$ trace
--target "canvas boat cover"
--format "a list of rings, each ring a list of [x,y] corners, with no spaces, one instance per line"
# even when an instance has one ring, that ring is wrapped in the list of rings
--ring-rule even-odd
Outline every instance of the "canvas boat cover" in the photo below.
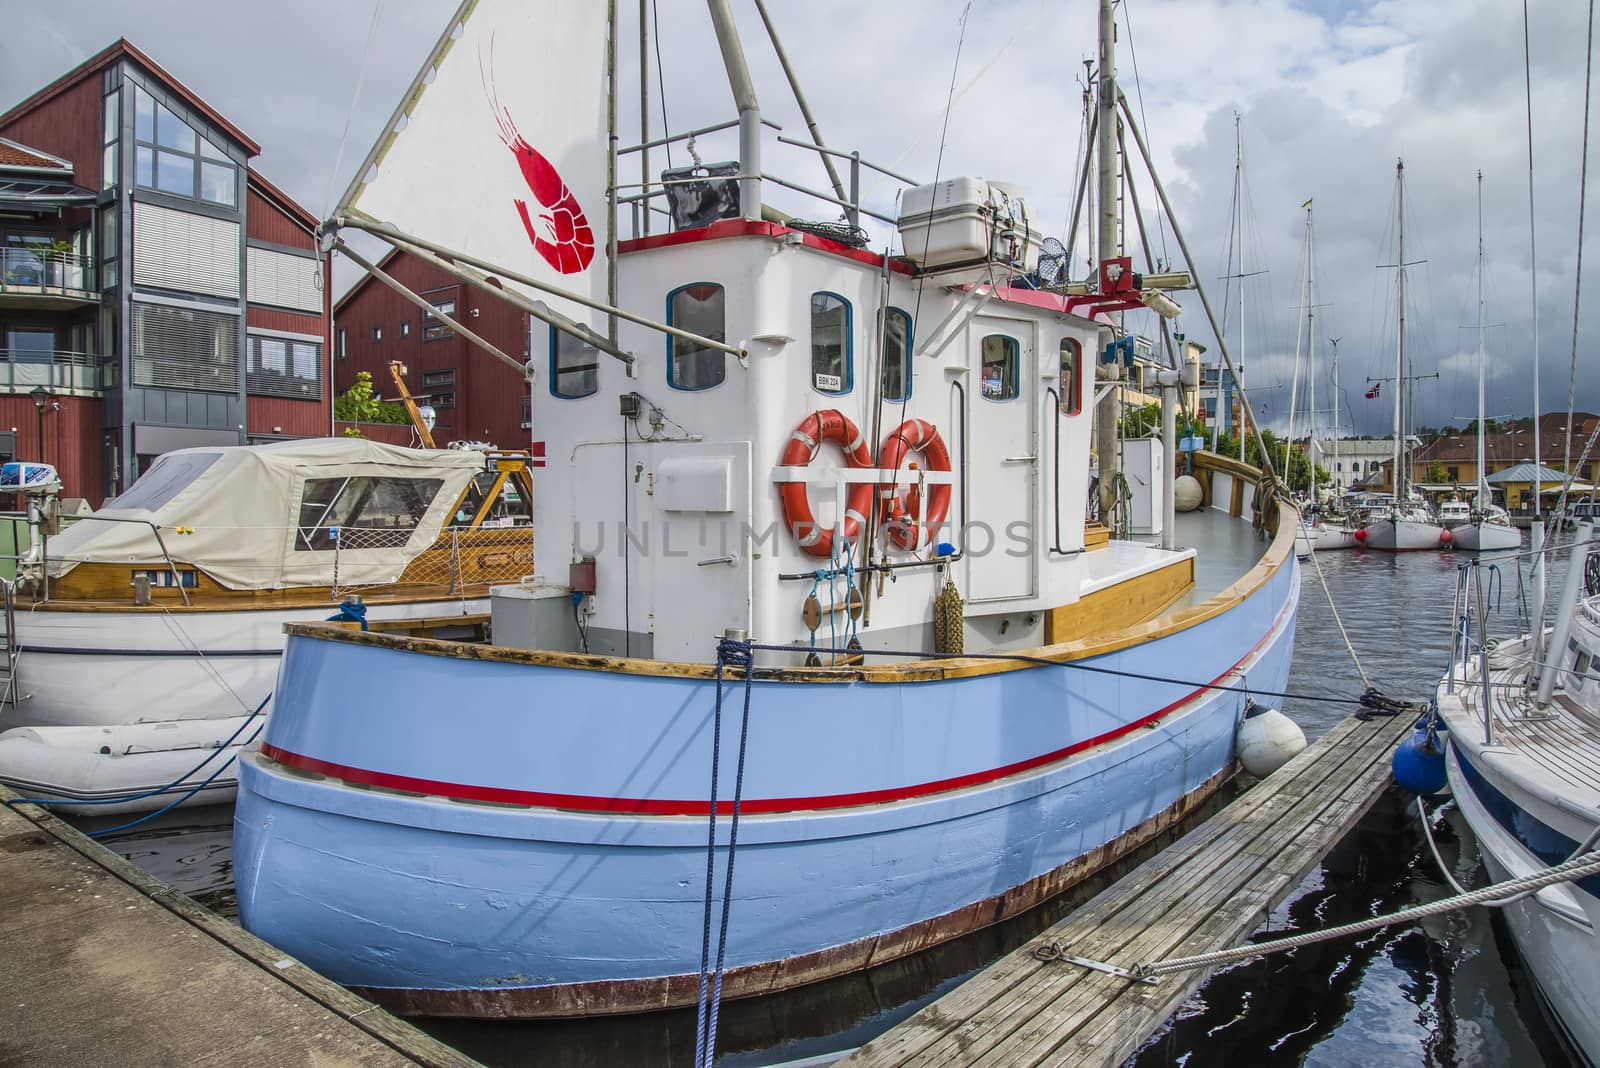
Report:
[[[336,556],[340,586],[396,582],[411,560],[435,542],[472,477],[486,468],[483,455],[469,450],[415,450],[354,438],[319,438],[250,446],[189,448],[166,453],[124,493],[47,541],[49,573],[58,578],[82,563],[146,564],[164,570],[167,564],[149,524],[158,527],[173,562],[196,567],[230,589],[272,589],[333,584]]]

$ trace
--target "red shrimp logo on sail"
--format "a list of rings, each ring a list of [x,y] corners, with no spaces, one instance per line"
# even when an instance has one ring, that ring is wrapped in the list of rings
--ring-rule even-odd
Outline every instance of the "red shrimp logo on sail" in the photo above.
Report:
[[[542,209],[535,219],[524,199],[512,199],[535,251],[554,269],[564,275],[584,271],[592,261],[595,251],[594,234],[576,197],[550,162],[524,139],[506,107],[500,103],[494,84],[492,38],[487,70],[480,51],[480,71],[489,105],[494,114],[501,140],[512,152],[530,190]]]

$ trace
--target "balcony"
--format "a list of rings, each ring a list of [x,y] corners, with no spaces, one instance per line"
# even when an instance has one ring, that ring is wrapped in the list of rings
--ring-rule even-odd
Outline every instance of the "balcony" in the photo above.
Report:
[[[92,266],[81,258],[40,250],[12,247],[0,249],[0,308],[74,308],[100,303]]]
[[[14,350],[0,347],[0,394],[26,393],[42,385],[56,394],[97,396],[102,392],[106,375],[115,372],[115,362],[103,365],[99,354],[52,350]]]

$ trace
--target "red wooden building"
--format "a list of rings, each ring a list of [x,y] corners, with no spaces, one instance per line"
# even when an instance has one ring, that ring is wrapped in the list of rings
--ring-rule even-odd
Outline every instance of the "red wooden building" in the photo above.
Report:
[[[373,278],[364,277],[334,305],[335,390],[349,389],[359,371],[370,371],[375,391],[391,400],[395,395],[389,364],[397,360],[405,365],[407,389],[436,412],[435,439],[441,446],[453,441],[483,441],[505,448],[527,448],[530,440],[529,390],[522,376]],[[505,300],[491,296],[406,253],[393,251],[378,264],[384,271],[512,357],[529,358],[529,316]]]
[[[317,251],[314,218],[249,166],[261,146],[133,45],[121,39],[0,115],[0,454],[55,464],[63,477],[65,494],[98,503],[129,485],[159,454],[176,448],[328,434],[331,429],[328,263]]]

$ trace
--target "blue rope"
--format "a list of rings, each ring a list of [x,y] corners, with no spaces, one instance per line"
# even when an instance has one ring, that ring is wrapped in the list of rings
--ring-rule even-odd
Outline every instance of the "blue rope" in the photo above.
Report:
[[[270,691],[231,736],[209,753],[200,763],[174,780],[160,787],[132,794],[99,799],[81,800],[66,800],[47,798],[14,798],[3,802],[8,807],[20,804],[31,804],[47,806],[96,806],[125,803],[166,793],[175,789],[198,772],[228,748],[260,714],[272,696]],[[232,757],[199,786],[207,785],[232,761]],[[247,745],[261,732],[259,727],[256,733],[243,744]],[[192,796],[201,787],[197,787],[184,797]],[[111,833],[104,830],[95,834]]]
[[[750,642],[724,639],[719,643],[718,654],[719,668],[724,664],[743,668],[745,679],[743,709],[729,837],[717,956],[710,1002],[705,1046],[706,1054],[705,1068],[710,1068],[714,1062],[733,886],[734,869],[746,758],[753,679],[753,656]],[[721,706],[720,676],[717,703]]]
[[[722,710],[722,692],[725,662],[721,654],[720,648],[715,670],[716,692],[713,721],[713,737],[709,794],[708,828],[701,956],[697,1008],[695,1067],[702,1068],[707,1064],[707,1038],[709,981],[711,966],[710,944],[712,920],[716,829]]]
[[[238,759],[238,750],[230,757],[204,780],[186,793],[161,808],[114,827],[87,833],[90,838],[99,838],[130,829],[162,815],[178,807],[205,788]],[[258,737],[267,724],[262,723],[244,744],[248,746]]]

